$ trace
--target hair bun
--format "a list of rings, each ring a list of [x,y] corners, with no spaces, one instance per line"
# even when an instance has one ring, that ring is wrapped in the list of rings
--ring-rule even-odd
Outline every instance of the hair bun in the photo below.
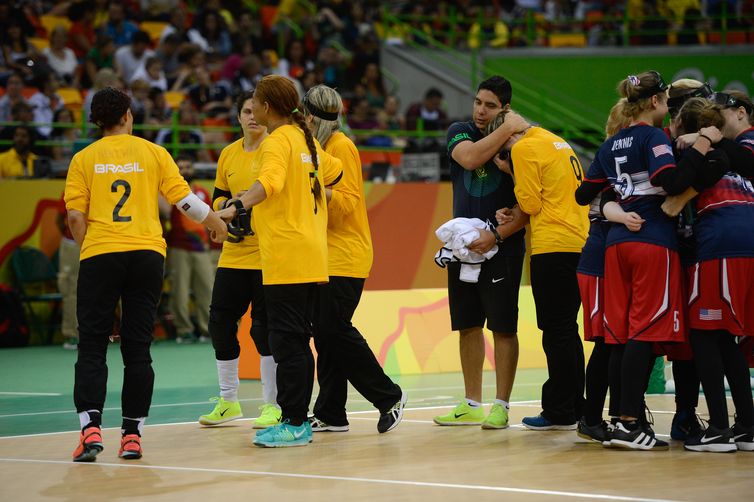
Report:
[[[639,78],[637,76],[633,75],[630,75],[626,77],[632,85],[636,87],[640,86],[641,82]]]

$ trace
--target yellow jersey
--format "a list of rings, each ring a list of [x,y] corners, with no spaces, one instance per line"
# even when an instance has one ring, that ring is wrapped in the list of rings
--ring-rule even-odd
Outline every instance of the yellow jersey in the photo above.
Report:
[[[15,148],[11,148],[5,152],[0,153],[0,178],[31,177],[34,175],[34,171],[33,164],[37,157],[34,153],[29,152],[25,164],[18,154]]]
[[[244,139],[240,138],[223,149],[218,162],[215,184],[216,188],[228,192],[234,196],[249,189],[257,179],[259,165],[253,161],[258,151],[248,152],[244,151],[243,144]],[[257,231],[254,221],[254,211],[250,211],[252,216],[251,222],[255,235],[245,236],[240,243],[224,242],[217,267],[240,269],[261,269],[261,261]],[[224,197],[215,201],[215,209],[218,210],[217,203],[226,200]]]
[[[253,161],[259,166],[258,180],[265,190],[266,199],[254,207],[255,221],[258,231],[264,285],[328,282],[327,233],[328,214],[324,196],[324,187],[337,181],[342,173],[342,162],[324,152],[315,140],[319,163],[318,177],[322,187],[321,199],[317,202],[313,193],[313,163],[301,128],[291,125],[277,127],[261,144]]]
[[[335,132],[327,142],[324,150],[343,163],[343,176],[333,189],[331,199],[328,203],[328,229],[327,233],[329,276],[361,278],[368,277],[373,262],[373,251],[364,193],[361,164],[359,154],[353,142],[343,132]]]
[[[87,230],[80,254],[80,260],[106,253],[140,250],[153,250],[165,256],[166,244],[163,238],[158,209],[158,193],[163,195],[172,206],[191,193],[190,187],[181,175],[176,164],[166,149],[141,138],[127,134],[120,134],[102,138],[79,152],[72,158],[67,177],[64,195],[67,209],[79,211],[87,215]]]
[[[511,154],[515,178],[515,195],[521,210],[530,215],[532,255],[545,253],[564,252],[580,253],[587,237],[589,225],[588,215],[589,207],[576,204],[574,193],[583,180],[583,170],[577,156],[566,141],[552,133],[539,127],[531,127],[525,133],[523,137],[512,146]]]

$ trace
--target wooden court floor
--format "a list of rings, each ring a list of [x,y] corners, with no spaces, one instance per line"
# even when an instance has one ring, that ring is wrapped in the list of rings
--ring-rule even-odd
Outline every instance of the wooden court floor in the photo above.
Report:
[[[250,445],[253,431],[247,418],[216,428],[203,428],[194,423],[148,425],[143,438],[144,458],[133,462],[117,459],[119,431],[113,427],[104,432],[105,449],[94,464],[73,464],[69,459],[77,440],[76,431],[0,437],[0,500],[181,500],[185,501],[274,500],[336,501],[399,500],[453,501],[590,499],[609,500],[751,500],[754,492],[754,453],[717,454],[684,452],[680,443],[673,442],[670,452],[631,452],[612,450],[580,441],[574,432],[537,432],[521,429],[521,417],[540,411],[536,400],[512,404],[510,429],[490,432],[476,427],[438,427],[431,422],[433,416],[445,412],[451,406],[409,407],[400,426],[386,435],[376,433],[377,412],[361,411],[350,414],[351,430],[346,433],[318,433],[309,447],[264,449]],[[648,403],[653,410],[658,433],[668,433],[673,409],[673,397],[649,396]]]

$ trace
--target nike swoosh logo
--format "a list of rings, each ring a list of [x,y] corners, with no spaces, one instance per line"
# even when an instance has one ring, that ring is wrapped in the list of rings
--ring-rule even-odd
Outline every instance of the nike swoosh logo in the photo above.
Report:
[[[224,414],[230,409],[228,408],[224,410],[220,413],[220,416],[224,416]]]
[[[228,175],[226,176],[230,177],[234,175],[234,173],[228,173]]]
[[[741,434],[734,436],[734,441],[738,441],[741,438],[747,435],[746,433],[742,434]]]
[[[294,438],[298,439],[302,437],[305,433],[307,431],[297,431],[299,432],[294,432]]]
[[[468,414],[468,412],[460,414],[454,414],[454,415],[456,419]]]
[[[701,438],[701,443],[706,444],[704,443],[708,443],[722,437],[721,435],[716,435],[718,436],[708,437],[710,438],[704,437]]]
[[[504,278],[503,276],[502,278],[494,279],[493,277],[492,282],[493,284],[497,283],[505,279]]]

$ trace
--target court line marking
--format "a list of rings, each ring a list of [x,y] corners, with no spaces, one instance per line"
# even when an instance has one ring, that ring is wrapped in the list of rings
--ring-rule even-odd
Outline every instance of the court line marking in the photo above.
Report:
[[[0,396],[55,396],[55,397],[64,395],[61,393],[49,393],[27,392],[12,392],[0,391]]]
[[[285,478],[339,481],[433,488],[438,488],[531,494],[565,497],[574,497],[605,500],[617,500],[635,502],[677,502],[670,499],[646,498],[593,493],[574,492],[551,490],[468,484],[398,480],[374,478],[324,475],[230,469],[202,468],[171,466],[141,465],[97,462],[89,464],[73,464],[77,467],[87,468],[91,466],[139,469],[220,474],[236,474]],[[3,462],[35,463],[65,465],[71,467],[73,463],[69,461],[22,459],[11,458],[0,458]]]

